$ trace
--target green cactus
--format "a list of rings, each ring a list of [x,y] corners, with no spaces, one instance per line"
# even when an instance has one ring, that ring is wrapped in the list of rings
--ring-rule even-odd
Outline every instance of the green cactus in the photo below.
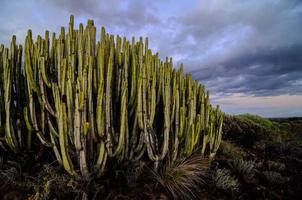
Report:
[[[0,134],[5,136],[7,146],[16,151],[24,145],[24,135],[29,136],[25,142],[30,147],[31,135],[36,135],[42,143],[52,148],[58,161],[70,175],[88,177],[92,174],[102,175],[106,169],[106,163],[108,159],[135,162],[144,156],[154,162],[154,167],[158,168],[161,162],[168,160],[172,162],[179,158],[188,157],[197,152],[204,156],[214,157],[221,141],[223,115],[217,106],[214,110],[209,101],[209,92],[205,90],[204,86],[193,80],[191,74],[184,75],[182,64],[178,70],[173,68],[172,58],[162,61],[157,53],[153,54],[149,47],[149,40],[140,38],[137,43],[133,37],[131,43],[124,38],[107,34],[105,28],[101,29],[100,40],[96,42],[96,28],[93,21],[89,19],[85,29],[81,23],[77,31],[74,26],[74,17],[71,16],[67,34],[62,26],[60,36],[53,33],[50,43],[49,32],[45,31],[45,37],[38,36],[36,42],[32,38],[32,32],[28,31],[25,44],[25,61],[24,72],[21,71],[22,47],[16,45],[14,36],[10,50],[0,47]],[[27,134],[20,133],[24,126],[27,130]]]
[[[25,80],[24,76],[22,72],[22,57],[23,49],[21,45],[18,46],[16,43],[16,38],[14,35],[11,42],[10,49],[6,48],[2,44],[0,47],[0,136],[5,138],[5,145],[1,140],[0,143],[1,147],[7,149],[8,146],[10,150],[16,153],[25,148],[27,143],[26,140],[30,141],[30,134],[27,135],[23,128],[25,125],[23,114],[23,108],[25,104],[24,99],[25,95],[23,86]],[[30,144],[26,147],[30,148]]]

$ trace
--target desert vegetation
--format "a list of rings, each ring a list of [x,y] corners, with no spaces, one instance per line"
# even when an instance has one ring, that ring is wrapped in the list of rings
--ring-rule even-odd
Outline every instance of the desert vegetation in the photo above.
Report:
[[[232,116],[220,111],[219,106],[215,107],[210,104],[210,95],[203,85],[194,80],[190,74],[184,74],[183,65],[174,68],[172,58],[161,60],[158,53],[154,53],[149,49],[148,38],[129,41],[124,37],[109,35],[103,26],[99,34],[92,20],[88,20],[86,27],[82,24],[76,29],[71,15],[68,30],[62,27],[59,35],[46,31],[44,36],[38,36],[34,40],[32,30],[28,31],[24,47],[16,43],[16,36],[13,37],[9,49],[1,45],[0,50],[0,191],[2,199],[285,199],[296,199],[301,187],[302,147],[301,134],[302,122],[300,118],[288,119],[268,119],[248,114]]]
[[[270,131],[258,124],[249,121],[239,116],[224,115],[223,139],[215,157],[212,161],[195,155],[183,160],[165,163],[156,171],[144,160],[123,165],[112,163],[111,170],[106,170],[102,177],[95,177],[87,181],[70,176],[57,162],[50,162],[54,158],[50,150],[42,145],[38,155],[35,151],[19,154],[6,153],[1,155],[1,162],[0,179],[1,183],[0,192],[7,199],[15,198],[24,199],[107,199],[248,199],[299,199],[302,176],[301,172],[302,162],[302,149],[301,134],[302,122],[300,118],[283,119],[271,120],[275,131]],[[245,138],[253,138],[251,142]]]
[[[175,166],[183,168],[184,176],[180,179],[179,188],[184,184],[191,185],[199,181],[203,165],[199,168],[200,160],[213,160],[221,141],[223,116],[217,105],[216,109],[210,104],[208,91],[188,74],[183,74],[183,65],[177,69],[173,68],[172,58],[162,61],[157,53],[153,54],[148,45],[148,38],[137,41],[133,37],[131,42],[119,36],[108,35],[103,26],[100,32],[100,39],[97,41],[97,31],[92,20],[88,20],[86,27],[80,24],[78,29],[74,29],[74,17],[71,16],[67,34],[63,26],[58,37],[53,33],[50,40],[49,31],[46,31],[44,37],[38,35],[34,41],[31,30],[28,31],[24,47],[16,44],[16,36],[12,37],[10,48],[0,46],[0,81],[0,109],[1,145],[3,154],[12,154],[21,156],[28,153],[38,154],[50,163],[54,162],[63,167],[67,173],[77,180],[89,181],[93,177],[101,177],[109,171],[113,173],[119,173],[115,168],[130,168],[142,162],[153,172],[155,179],[168,186],[169,182],[161,181],[161,176],[172,176]],[[42,155],[41,149],[47,151],[51,150],[48,158]],[[192,176],[192,183],[185,183],[186,176]],[[190,192],[189,186],[184,187]]]

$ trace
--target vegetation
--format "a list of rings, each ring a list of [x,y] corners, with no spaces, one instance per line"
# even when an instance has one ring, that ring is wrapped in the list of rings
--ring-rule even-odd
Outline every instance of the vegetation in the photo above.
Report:
[[[267,119],[265,119],[261,117],[256,115],[252,115],[247,113],[247,114],[238,115],[241,119],[250,120],[248,121],[253,122],[262,127],[268,130],[270,130],[274,128],[273,122]]]
[[[96,40],[96,28],[90,19],[85,29],[81,23],[77,31],[74,27],[74,19],[71,15],[68,31],[62,28],[58,37],[54,33],[50,39],[48,30],[34,41],[30,29],[27,34],[23,56],[23,47],[16,44],[16,37],[13,36],[10,49],[0,46],[0,193],[4,199],[281,199],[297,199],[302,186],[302,137],[301,132],[302,120],[298,118],[284,120],[280,119],[266,119],[248,114],[233,116],[221,113],[219,107],[213,108],[209,101],[209,92],[189,75],[184,75],[182,66],[178,69],[174,69],[172,59],[162,60],[148,48],[148,38],[129,41],[125,38],[110,36],[102,27],[100,41]]]
[[[42,155],[18,154],[6,153],[0,157],[4,160],[0,161],[0,193],[5,194],[3,198],[30,199],[123,199],[245,199],[300,199],[300,194],[302,179],[301,169],[302,165],[302,144],[300,131],[302,124],[300,119],[286,119],[273,121],[276,132],[269,132],[253,123],[246,123],[238,117],[225,116],[223,131],[224,140],[218,150],[214,160],[204,159],[194,154],[188,158],[171,162],[162,162],[157,171],[150,165],[150,161],[142,159],[137,162],[131,162],[122,166],[113,161],[109,163],[111,168],[101,178],[95,177],[87,181],[77,179],[65,173],[56,162],[50,163],[51,155],[47,148],[42,146]],[[280,146],[285,141],[289,149],[280,151]],[[257,137],[253,137],[252,142],[245,140],[255,133],[257,129]],[[283,134],[281,141],[276,135]],[[234,135],[241,135],[241,137],[234,137]],[[251,142],[254,146],[250,147]],[[228,131],[232,130],[232,134]]]
[[[206,160],[199,156],[194,155],[187,159],[178,161],[177,163],[167,163],[163,169],[159,172],[151,171],[151,177],[170,193],[174,198],[187,199],[196,199],[198,195],[198,190],[202,185],[206,183],[206,177],[208,173],[209,167],[209,160]]]
[[[182,66],[177,70],[173,68],[172,58],[163,61],[148,48],[148,37],[143,44],[142,37],[137,43],[133,37],[131,43],[124,38],[111,36],[102,27],[100,40],[96,41],[96,28],[92,20],[88,20],[86,28],[80,23],[78,30],[74,29],[74,18],[71,16],[67,34],[62,26],[59,37],[54,32],[50,44],[49,32],[45,31],[45,37],[39,36],[33,41],[31,29],[28,32],[25,44],[25,60],[24,71],[22,71],[22,46],[17,46],[14,35],[9,50],[2,45],[0,50],[1,64],[1,112],[0,124],[5,141],[2,146],[16,152],[21,152],[25,145],[30,148],[33,133],[39,139],[42,144],[53,149],[54,154],[58,163],[63,165],[66,171],[73,176],[88,178],[93,174],[102,175],[106,169],[106,164],[109,160],[121,162],[136,162],[146,155],[154,164],[156,170],[161,162],[173,162],[179,159],[187,158],[197,151],[204,157],[214,157],[221,141],[222,115],[218,108],[212,108],[209,99],[209,92],[188,74],[184,75]]]
[[[262,122],[249,121],[245,117],[239,116],[225,116],[223,128],[223,141],[212,164],[212,168],[211,173],[214,178],[218,172],[226,171],[227,178],[221,178],[221,184],[216,180],[211,184],[215,187],[207,189],[207,192],[211,192],[210,200],[219,198],[226,199],[300,199],[299,193],[302,187],[301,183],[302,177],[301,169],[302,165],[302,146],[301,134],[302,122],[300,118],[290,119],[271,119],[269,120],[272,127],[268,129],[264,122],[268,120],[256,116],[248,115],[252,118]],[[220,185],[227,185],[231,186],[235,179],[238,181],[237,190],[226,190]],[[233,181],[225,181],[229,179]]]
[[[230,171],[226,169],[217,169],[212,175],[212,183],[213,183],[215,188],[220,189],[226,191],[237,191],[239,186],[239,183],[237,179],[232,176]]]
[[[58,38],[54,32],[50,38],[48,30],[43,37],[39,35],[34,41],[31,30],[27,33],[23,55],[23,47],[16,44],[16,36],[12,37],[10,48],[0,47],[0,138],[1,153],[3,157],[18,156],[29,160],[17,166],[19,170],[40,159],[44,159],[44,164],[56,163],[62,166],[69,175],[79,181],[90,181],[95,178],[111,176],[122,171],[129,185],[135,185],[143,170],[150,169],[154,178],[176,196],[187,197],[198,184],[209,165],[204,166],[202,160],[209,162],[214,158],[221,141],[223,116],[217,105],[216,109],[210,104],[208,91],[188,74],[183,74],[183,65],[178,69],[173,68],[172,58],[162,61],[157,53],[153,54],[148,45],[148,38],[137,41],[133,37],[131,42],[124,38],[107,34],[105,28],[101,29],[100,40],[96,39],[96,28],[93,21],[89,19],[85,29],[82,23],[78,29],[74,29],[74,19],[71,15],[67,34],[63,26]],[[11,165],[11,161],[6,163],[0,174],[3,181],[8,181],[10,176],[14,181],[19,172],[16,167]],[[50,198],[54,180],[45,180],[45,187],[38,190],[33,199]],[[65,182],[66,178],[55,176],[58,182]],[[175,176],[180,178],[175,181],[170,179]],[[49,153],[48,149],[52,149],[53,153]],[[32,154],[36,154],[33,162]],[[35,183],[43,184],[39,180]]]

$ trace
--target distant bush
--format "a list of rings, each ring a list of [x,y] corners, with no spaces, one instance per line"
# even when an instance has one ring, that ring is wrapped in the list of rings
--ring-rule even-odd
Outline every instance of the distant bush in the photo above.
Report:
[[[251,121],[268,130],[270,130],[274,129],[274,125],[273,122],[267,119],[261,117],[257,115],[248,114],[248,113],[246,114],[238,115],[238,117],[239,117],[246,120]]]
[[[223,139],[231,140],[240,146],[248,148],[252,148],[256,142],[265,139],[270,135],[272,134],[267,134],[268,130],[260,125],[249,119],[243,117],[237,116],[230,116],[226,115],[225,117],[224,115],[223,134]]]

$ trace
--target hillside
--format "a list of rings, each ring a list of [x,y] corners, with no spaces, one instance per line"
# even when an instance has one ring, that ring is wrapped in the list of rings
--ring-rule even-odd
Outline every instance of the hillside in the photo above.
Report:
[[[224,140],[220,148],[215,161],[214,168],[217,175],[219,192],[214,194],[214,198],[219,197],[241,199],[298,199],[300,191],[302,187],[302,144],[301,135],[302,122],[301,118],[279,119],[274,119],[268,120],[255,116],[245,115],[235,117],[229,116],[225,118],[224,125]]]

